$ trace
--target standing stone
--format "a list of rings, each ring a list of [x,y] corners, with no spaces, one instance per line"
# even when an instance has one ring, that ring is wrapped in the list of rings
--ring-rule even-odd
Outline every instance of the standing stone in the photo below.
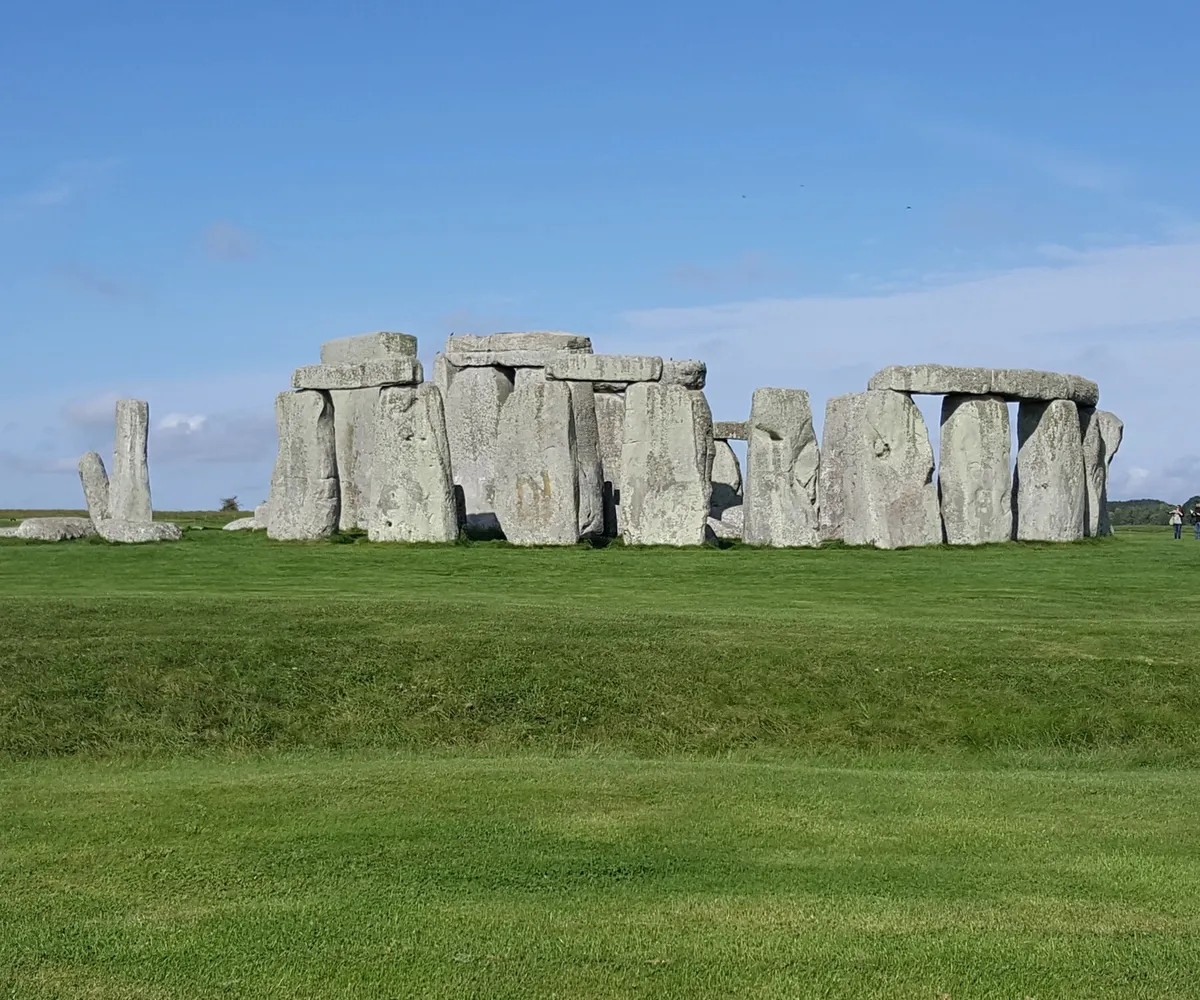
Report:
[[[603,473],[594,389],[590,383],[583,381],[572,381],[568,383],[571,397],[576,440],[576,454],[578,485],[579,537],[600,537],[604,532]]]
[[[445,416],[452,459],[454,483],[461,490],[467,525],[476,530],[491,531],[499,529],[495,493],[498,464],[498,431],[501,409],[513,390],[513,381],[499,369],[472,367],[455,372],[445,403]]]
[[[818,480],[819,532],[822,541],[844,539],[845,482],[854,443],[862,417],[862,409],[865,398],[865,393],[850,393],[827,400],[820,452],[820,466]]]
[[[276,418],[279,443],[268,503],[268,536],[273,539],[288,540],[316,539],[332,534],[338,526],[340,493],[337,472],[333,407],[327,393],[313,390],[280,393],[276,400]]]
[[[748,436],[746,480],[744,490],[744,539],[751,544],[781,547],[816,546],[820,543],[817,507],[819,451],[813,427],[809,394],[802,389],[760,388],[754,392],[747,426]]]
[[[444,353],[439,352],[435,355],[432,380],[442,394],[444,406],[448,398],[450,386],[457,369],[449,362]]]
[[[1111,464],[1121,446],[1123,440],[1124,424],[1114,413],[1097,410],[1097,419],[1105,453],[1105,486],[1104,493],[1100,506],[1099,524],[1097,534],[1102,537],[1112,536],[1113,532],[1107,498],[1107,485],[1111,472]]]
[[[1084,512],[1084,537],[1098,537],[1100,533],[1100,522],[1101,514],[1106,505],[1106,488],[1107,468],[1103,437],[1100,431],[1098,414],[1095,408],[1080,406],[1078,410],[1084,466],[1085,497]]]
[[[998,396],[950,395],[943,400],[940,440],[939,487],[945,541],[954,545],[974,545],[1009,541],[1012,535],[1012,506],[1011,437],[1008,404]]]
[[[110,483],[102,458],[98,453],[92,451],[83,455],[79,463],[79,472],[88,512],[93,522],[109,518],[110,508]]]
[[[376,406],[380,391],[378,387],[333,391],[329,393],[333,408],[340,500],[339,528],[343,531],[367,527],[372,477],[372,462],[376,421]]]
[[[703,393],[678,385],[658,383],[636,383],[627,390],[621,472],[621,512],[624,540],[630,545],[699,545],[704,542],[711,497],[711,478],[714,453],[711,413]]]
[[[570,545],[579,540],[578,470],[573,401],[568,384],[531,377],[520,378],[500,410],[495,485],[495,512],[507,540],[516,545]]]
[[[712,478],[711,510],[720,518],[719,512],[743,502],[741,470],[737,455],[725,439],[715,439]]]
[[[149,422],[149,405],[143,400],[123,399],[117,401],[115,419],[116,425],[113,473],[110,482],[109,517],[135,523],[149,523],[153,520],[147,457],[147,445]]]
[[[1015,506],[1016,538],[1023,540],[1064,541],[1078,540],[1084,533],[1087,489],[1078,408],[1074,402],[1060,399],[1047,402],[1022,402],[1019,409],[1018,430],[1019,445],[1016,466],[1016,502]]]
[[[414,387],[390,387],[380,390],[376,410],[374,466],[368,523],[368,537],[373,541],[450,542],[457,538],[459,529],[451,467],[451,458],[440,390],[430,382]]]
[[[927,429],[920,412],[909,395],[889,390],[868,391],[863,395],[856,428],[849,437],[843,481],[845,506],[843,536],[848,545],[872,545],[885,549],[939,544],[943,536],[936,487],[933,481],[934,459]]]
[[[620,533],[619,510],[621,482],[620,477],[621,456],[624,430],[625,398],[623,394],[611,392],[595,392],[595,403],[603,480],[604,534],[608,537],[615,537]]]

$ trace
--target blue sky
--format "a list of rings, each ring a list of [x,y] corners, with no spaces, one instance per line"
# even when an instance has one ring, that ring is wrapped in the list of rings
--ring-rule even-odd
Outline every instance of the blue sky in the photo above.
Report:
[[[1200,445],[1190,427],[1200,353],[1200,70],[1200,8],[1194,2],[1114,3],[549,3],[53,2],[9,5],[0,42],[0,352],[10,376],[0,397],[0,507],[80,505],[75,460],[88,447],[111,453],[112,400],[126,394],[151,400],[151,473],[158,508],[206,507],[233,493],[249,505],[264,498],[274,451],[272,401],[295,366],[316,361],[321,340],[384,328],[417,334],[427,363],[450,332],[561,328],[593,335],[597,349],[700,357],[709,363],[709,397],[717,419],[743,419],[756,385],[807,387],[819,416],[828,395],[860,389],[877,367],[922,361],[1057,368],[1095,377],[1128,431],[1114,474],[1113,494],[1181,499],[1200,490]]]

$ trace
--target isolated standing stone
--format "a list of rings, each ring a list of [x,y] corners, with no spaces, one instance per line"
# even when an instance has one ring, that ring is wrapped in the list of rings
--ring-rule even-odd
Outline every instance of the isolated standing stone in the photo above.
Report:
[[[147,457],[147,444],[149,424],[149,405],[143,400],[123,399],[117,401],[113,473],[110,481],[109,500],[110,517],[136,523],[148,523],[152,521],[152,509]]]
[[[844,536],[845,496],[845,482],[861,419],[865,393],[853,393],[831,398],[827,402],[822,435],[818,484],[819,532],[821,540],[842,540]]]
[[[714,452],[711,413],[703,393],[677,385],[658,383],[636,383],[627,390],[621,472],[621,506],[622,532],[627,545],[700,545],[704,542],[711,497],[711,477]]]
[[[1105,486],[1104,497],[1101,504],[1098,533],[1101,537],[1107,537],[1113,534],[1107,498],[1107,483],[1111,474],[1111,465],[1122,444],[1124,428],[1123,422],[1112,412],[1097,410],[1097,419],[1105,453]]]
[[[374,440],[375,448],[368,535],[372,541],[449,542],[458,538],[459,527],[451,468],[451,457],[440,391],[430,382],[414,387],[388,387],[379,392]]]
[[[492,530],[498,527],[495,493],[498,456],[498,432],[500,415],[503,405],[513,391],[513,382],[502,371],[492,368],[465,368],[454,373],[444,405],[452,463],[454,482],[462,491],[467,522],[472,528]]]
[[[1008,406],[1003,398],[995,396],[951,395],[943,400],[940,440],[939,487],[945,541],[954,545],[973,545],[1009,541],[1012,536],[1012,507],[1011,436]]]
[[[338,527],[340,493],[337,472],[333,407],[327,393],[313,390],[280,393],[276,400],[276,419],[279,442],[269,499],[268,536],[273,539],[288,540],[316,539],[332,534]]]
[[[817,507],[819,451],[813,427],[809,395],[804,389],[760,388],[753,393],[748,429],[746,477],[744,487],[744,539],[751,544],[781,547],[816,546],[820,542]]]
[[[571,380],[568,384],[571,397],[575,430],[578,485],[579,537],[594,537],[603,535],[605,526],[603,498],[603,474],[595,396],[591,383]]]
[[[367,527],[376,421],[376,404],[381,390],[377,387],[346,390],[334,390],[329,393],[333,408],[339,487],[340,487],[339,528],[344,531]]]
[[[604,535],[615,538],[620,532],[619,517],[619,506],[621,485],[620,470],[624,428],[625,401],[623,394],[608,392],[596,392],[594,396],[603,480],[604,524]]]
[[[1083,537],[1087,491],[1079,416],[1076,404],[1068,400],[1056,400],[1049,402],[1023,402],[1019,408],[1018,431],[1019,445],[1016,466],[1016,537],[1021,540],[1072,541]]]
[[[893,548],[939,544],[943,536],[936,488],[933,482],[934,460],[926,425],[910,395],[884,389],[864,393],[855,431],[851,434],[843,480],[845,509],[843,535],[846,544]]]
[[[110,508],[110,482],[102,458],[98,453],[92,451],[82,455],[79,464],[79,471],[87,508],[93,522],[109,517]]]
[[[578,470],[574,413],[571,393],[567,383],[547,381],[540,376],[520,378],[500,411],[495,486],[495,511],[507,540],[516,545],[570,545],[579,540]]]
[[[710,502],[712,511],[721,511],[729,507],[741,504],[743,483],[740,465],[736,454],[725,439],[714,439],[714,457],[712,473],[712,493]]]

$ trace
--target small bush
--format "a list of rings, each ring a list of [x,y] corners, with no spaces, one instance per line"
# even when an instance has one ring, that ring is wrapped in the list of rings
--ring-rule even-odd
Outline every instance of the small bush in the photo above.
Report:
[[[236,496],[232,497],[224,498],[220,500],[220,512],[236,512],[240,510],[239,502]]]

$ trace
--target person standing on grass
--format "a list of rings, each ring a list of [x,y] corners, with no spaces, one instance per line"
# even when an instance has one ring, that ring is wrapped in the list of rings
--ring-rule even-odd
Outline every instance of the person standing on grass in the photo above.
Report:
[[[1174,529],[1174,538],[1177,540],[1181,538],[1182,534],[1183,516],[1183,512],[1181,508],[1177,506],[1171,511],[1170,518],[1170,523]]]
[[[1200,503],[1199,503],[1193,507],[1190,515],[1194,530],[1194,536],[1196,540],[1200,541]]]

